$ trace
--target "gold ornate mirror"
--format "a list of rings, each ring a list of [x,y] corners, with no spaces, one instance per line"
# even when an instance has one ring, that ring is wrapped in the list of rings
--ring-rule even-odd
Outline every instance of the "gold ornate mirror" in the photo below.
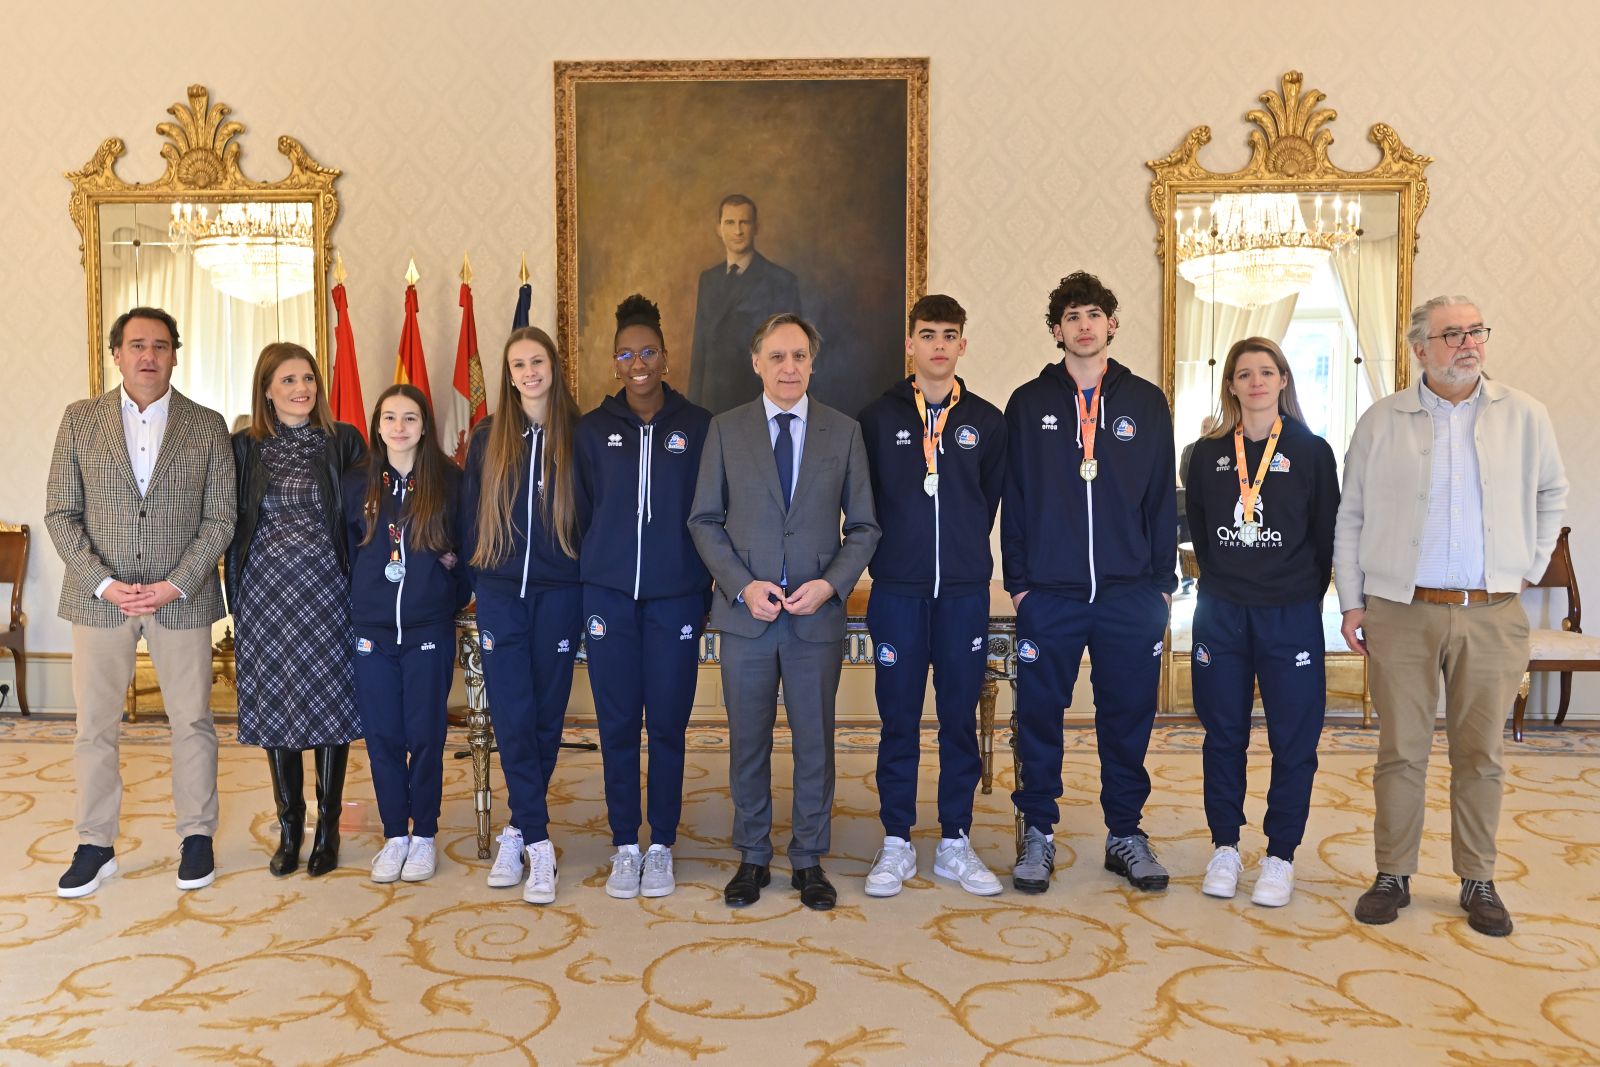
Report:
[[[1301,405],[1311,428],[1330,442],[1341,461],[1357,418],[1372,401],[1405,386],[1409,375],[1405,344],[1418,220],[1429,198],[1423,171],[1433,160],[1409,150],[1388,124],[1373,124],[1367,137],[1381,151],[1378,162],[1366,171],[1346,171],[1328,160],[1335,110],[1321,107],[1323,92],[1303,89],[1300,71],[1285,73],[1281,91],[1268,90],[1258,98],[1265,107],[1248,111],[1250,161],[1236,172],[1212,172],[1196,158],[1212,137],[1208,126],[1195,127],[1171,155],[1146,163],[1155,173],[1148,200],[1157,225],[1157,252],[1163,267],[1163,380],[1174,415],[1178,448],[1200,436],[1202,420],[1216,409],[1224,357],[1235,340],[1263,335],[1279,342],[1291,364]]]
[[[106,330],[117,315],[133,306],[161,306],[177,317],[182,343],[173,382],[187,396],[222,413],[229,423],[250,410],[251,371],[261,347],[276,340],[296,341],[316,353],[325,378],[329,367],[326,275],[331,254],[329,234],[340,209],[333,183],[342,172],[319,165],[293,137],[281,136],[276,144],[289,163],[289,175],[275,182],[246,179],[240,167],[242,123],[228,119],[230,107],[211,103],[205,86],[190,85],[187,101],[167,108],[173,119],[155,127],[169,141],[160,148],[167,165],[161,177],[149,183],[126,183],[113,171],[126,146],[119,137],[107,138],[83,168],[66,174],[73,187],[68,210],[80,233],[86,280],[90,390],[96,395],[119,380],[108,354]]]

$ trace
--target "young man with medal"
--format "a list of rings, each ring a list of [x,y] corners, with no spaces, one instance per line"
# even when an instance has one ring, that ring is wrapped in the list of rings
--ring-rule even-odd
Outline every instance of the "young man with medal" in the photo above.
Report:
[[[994,570],[989,537],[1003,492],[1006,437],[1001,411],[966,388],[955,371],[966,348],[964,308],[950,296],[926,295],[909,310],[906,350],[915,372],[868,406],[860,418],[883,537],[871,564],[872,586],[866,619],[874,644],[876,698],[882,725],[876,775],[885,840],[865,883],[868,896],[893,897],[917,870],[917,855],[910,838],[915,820],[921,720],[930,663],[933,670],[939,746],[938,816],[942,834],[932,870],[978,896],[997,895],[1002,887],[969,843],[974,791],[981,774],[975,715],[986,666],[990,579]]]
[[[1246,759],[1256,684],[1260,686],[1272,761],[1264,829],[1268,842],[1251,898],[1256,905],[1276,907],[1289,903],[1293,889],[1293,859],[1306,825],[1326,704],[1321,605],[1331,577],[1334,527],[1339,503],[1338,476],[1333,450],[1304,424],[1289,365],[1277,343],[1253,336],[1233,344],[1224,361],[1217,426],[1194,445],[1185,479],[1187,515],[1201,575],[1194,625],[1191,671],[1195,710],[1206,731],[1203,750],[1205,812],[1214,847],[1201,889],[1208,896],[1232,898],[1244,866],[1239,847],[1246,787]]]
[[[1054,869],[1053,830],[1062,793],[1063,711],[1070,704],[1084,648],[1090,653],[1106,838],[1104,865],[1142,890],[1163,891],[1169,880],[1139,824],[1151,784],[1143,763],[1154,719],[1170,594],[1176,589],[1176,530],[1175,453],[1170,413],[1161,390],[1106,355],[1117,326],[1115,297],[1095,276],[1079,271],[1063,279],[1050,296],[1046,322],[1064,356],[1014,392],[1006,409],[1008,445],[1001,541],[1005,586],[1018,610],[1018,753],[1021,770],[1013,798],[1025,821],[1024,840],[1012,875],[1020,892],[1044,893]]]

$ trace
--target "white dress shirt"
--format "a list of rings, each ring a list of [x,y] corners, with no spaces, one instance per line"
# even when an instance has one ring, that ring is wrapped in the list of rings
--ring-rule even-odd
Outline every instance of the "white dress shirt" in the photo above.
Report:
[[[806,393],[787,413],[797,417],[789,425],[792,447],[794,485],[791,486],[791,494],[798,485],[808,416],[809,397]],[[762,399],[767,418],[769,433],[769,442],[776,448],[779,425],[775,416],[786,413],[763,392]]]
[[[1445,589],[1485,589],[1484,505],[1475,433],[1483,387],[1481,378],[1471,395],[1455,405],[1433,392],[1424,381],[1416,385],[1423,408],[1431,415],[1432,433],[1431,471],[1427,511],[1418,558],[1416,586]]]

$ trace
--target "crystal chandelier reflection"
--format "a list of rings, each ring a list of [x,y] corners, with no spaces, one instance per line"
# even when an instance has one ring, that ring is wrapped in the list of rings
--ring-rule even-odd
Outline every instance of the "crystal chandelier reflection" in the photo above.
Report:
[[[173,203],[169,235],[193,252],[196,263],[208,272],[216,289],[236,299],[260,306],[269,306],[309,292],[313,287],[312,205],[305,203],[223,203],[212,213],[205,204]]]
[[[1182,207],[1176,211],[1178,274],[1193,284],[1200,300],[1251,309],[1274,303],[1306,288],[1318,267],[1329,260],[1333,252],[1359,237],[1360,201],[1334,196],[1329,216],[1325,218],[1323,196],[1314,197],[1313,225],[1308,228],[1297,193],[1248,193],[1219,195],[1210,206],[1210,223],[1202,228],[1200,206],[1194,208],[1186,229]]]

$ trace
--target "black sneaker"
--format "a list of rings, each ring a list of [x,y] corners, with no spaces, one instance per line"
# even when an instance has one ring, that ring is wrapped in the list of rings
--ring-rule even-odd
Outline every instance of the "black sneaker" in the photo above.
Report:
[[[76,898],[91,894],[98,889],[102,879],[116,873],[117,869],[113,848],[80,843],[76,851],[70,869],[59,879],[57,894],[63,898]]]
[[[177,879],[177,888],[181,890],[192,890],[211,885],[215,877],[215,867],[211,837],[202,835],[191,835],[182,841],[180,864]]]

